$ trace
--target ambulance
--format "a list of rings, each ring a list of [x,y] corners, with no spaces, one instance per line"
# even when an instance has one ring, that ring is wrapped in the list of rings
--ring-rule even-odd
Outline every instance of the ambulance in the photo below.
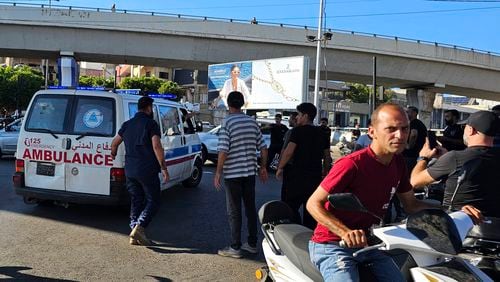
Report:
[[[135,91],[108,92],[83,88],[74,89],[51,89],[38,91],[31,100],[19,134],[13,180],[16,193],[23,196],[25,203],[36,203],[51,201],[62,204],[74,203],[119,205],[128,203],[124,165],[126,152],[122,143],[115,159],[111,155],[111,143],[123,123],[133,117],[137,111],[138,101],[141,96]],[[202,177],[201,142],[196,132],[202,130],[195,126],[194,120],[185,105],[165,99],[160,95],[150,95],[155,100],[153,106],[154,118],[161,128],[161,142],[164,148],[166,163],[169,171],[170,179],[167,183],[162,183],[162,190],[181,183],[187,187],[197,187]]]

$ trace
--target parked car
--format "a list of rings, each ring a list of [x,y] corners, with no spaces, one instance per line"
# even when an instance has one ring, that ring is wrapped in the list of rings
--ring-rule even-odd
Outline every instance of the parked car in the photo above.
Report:
[[[215,128],[215,126],[209,122],[207,121],[201,121],[202,126],[203,130],[203,132],[206,132],[211,130],[211,129]]]
[[[9,124],[4,128],[0,130],[0,157],[4,155],[15,155],[17,148],[17,143],[22,123],[22,118],[20,118],[15,120]]]
[[[218,154],[217,150],[218,140],[218,133],[220,129],[220,125],[207,132],[198,133],[200,139],[202,143],[202,158],[204,164],[208,160],[212,161],[212,162],[216,163]],[[257,120],[261,129],[266,146],[269,148],[270,142],[270,133],[269,124],[274,123],[274,121],[267,121]],[[288,122],[282,122],[287,126],[288,126]],[[258,152],[258,156],[260,157],[260,152]]]

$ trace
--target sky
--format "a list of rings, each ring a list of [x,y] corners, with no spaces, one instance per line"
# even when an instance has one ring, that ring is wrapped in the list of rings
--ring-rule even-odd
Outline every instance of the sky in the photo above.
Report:
[[[500,53],[500,0],[445,0],[441,1],[435,0],[325,0],[326,23],[323,24],[328,28],[410,38],[467,47]],[[307,25],[316,28],[318,24],[319,6],[320,0],[254,0],[248,1],[230,0],[145,0],[141,1],[133,0],[52,0],[52,4],[58,5],[109,8],[115,3],[116,9],[122,9],[158,12],[250,20],[254,17],[261,22],[268,22],[294,24],[302,26]],[[40,3],[47,4],[49,1],[25,0],[5,2],[32,3]]]

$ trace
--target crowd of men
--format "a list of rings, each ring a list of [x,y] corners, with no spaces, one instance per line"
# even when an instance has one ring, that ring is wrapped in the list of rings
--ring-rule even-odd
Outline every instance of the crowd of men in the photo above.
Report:
[[[337,160],[333,166],[330,153],[330,131],[325,118],[318,127],[313,124],[318,109],[311,103],[301,103],[289,117],[290,130],[281,123],[282,115],[275,115],[276,123],[271,126],[271,145],[267,149],[260,128],[254,118],[243,113],[244,95],[234,90],[227,97],[229,113],[223,120],[219,134],[218,161],[213,183],[217,190],[224,189],[231,236],[231,243],[217,252],[222,256],[241,258],[244,251],[257,254],[257,217],[255,201],[256,175],[264,183],[268,178],[269,160],[276,159],[275,172],[277,178],[282,180],[281,200],[289,205],[295,214],[293,220],[314,230],[309,246],[312,263],[317,266],[326,281],[358,281],[358,263],[371,263],[374,277],[383,281],[403,281],[403,277],[391,258],[378,250],[366,251],[362,258],[353,258],[353,252],[367,245],[368,230],[378,220],[369,214],[344,212],[333,208],[327,200],[328,194],[349,192],[357,196],[368,210],[387,221],[398,220],[404,216],[424,209],[439,208],[465,211],[476,223],[480,224],[484,216],[500,217],[500,206],[496,203],[500,199],[499,180],[494,173],[500,168],[499,121],[500,105],[489,111],[477,111],[461,122],[455,110],[445,111],[446,128],[437,146],[430,144],[426,127],[418,118],[418,108],[412,107],[404,108],[395,104],[383,104],[373,112],[368,132],[354,152]],[[152,99],[146,97],[139,99],[139,111],[133,119],[124,123],[112,145],[112,155],[116,155],[118,145],[125,141],[127,186],[132,199],[130,244],[151,245],[145,233],[145,229],[158,209],[160,184],[155,175],[161,172],[165,182],[169,178],[163,157],[158,126],[152,117]],[[439,180],[446,182],[442,207],[416,199],[414,189]],[[248,238],[244,244],[241,239],[243,204],[247,220]],[[150,174],[144,175],[144,167],[149,167]],[[393,206],[396,211],[395,217],[390,214]],[[340,240],[345,241],[346,247],[340,247]],[[260,150],[260,165],[256,152]]]

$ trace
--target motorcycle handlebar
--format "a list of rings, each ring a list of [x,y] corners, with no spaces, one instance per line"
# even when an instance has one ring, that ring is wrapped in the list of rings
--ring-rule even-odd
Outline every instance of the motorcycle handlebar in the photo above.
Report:
[[[359,255],[361,253],[372,250],[379,249],[386,246],[386,245],[383,241],[382,243],[370,246],[368,246],[359,250],[354,253],[353,252],[353,257],[355,257]],[[347,248],[347,243],[346,245],[345,241],[341,240],[340,242],[339,240],[339,246],[343,248]]]

